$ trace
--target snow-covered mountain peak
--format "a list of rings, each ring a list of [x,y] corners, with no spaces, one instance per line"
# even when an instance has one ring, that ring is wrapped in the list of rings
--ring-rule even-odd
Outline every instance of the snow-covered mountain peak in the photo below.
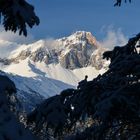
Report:
[[[67,37],[63,37],[62,39],[58,39],[58,41],[62,43],[62,45],[67,46],[65,47],[69,46],[73,45],[73,46],[77,44],[82,44],[83,46],[87,44],[89,44],[95,47],[98,47],[98,44],[96,39],[92,34],[91,32],[82,31],[78,31],[76,32],[71,35]]]
[[[30,77],[38,75],[38,73],[43,67],[43,70],[47,71],[46,68],[53,70],[54,67],[56,69],[57,66],[62,67],[62,69],[71,70],[79,69],[81,68],[92,67],[98,71],[103,69],[106,68],[106,64],[105,60],[102,59],[102,56],[103,52],[107,49],[100,47],[98,42],[94,36],[90,32],[82,31],[78,31],[69,36],[54,40],[40,40],[33,43],[27,45],[23,44],[24,45],[19,45],[10,53],[9,57],[2,59],[0,59],[1,64],[4,64],[4,70],[7,72],[13,72],[20,75]],[[37,71],[36,69],[35,71],[36,66],[39,66]],[[21,72],[20,70],[21,68],[25,69]],[[57,80],[61,79],[61,75]],[[42,66],[37,64],[42,63]],[[55,76],[49,76],[52,77],[55,79]],[[62,81],[66,82],[65,80]],[[35,67],[34,69],[32,68]]]
[[[83,40],[87,39],[87,36],[92,36],[93,37],[92,33],[91,32],[83,31],[76,31],[76,32],[72,34],[67,38],[71,39],[70,38],[72,39],[81,40],[85,41]]]
[[[0,69],[5,72],[12,73],[13,77],[11,74],[8,75],[15,83],[18,88],[21,99],[26,102],[25,100],[29,100],[30,95],[30,103],[32,103],[32,99],[36,97],[42,99],[42,96],[46,98],[46,97],[58,94],[63,90],[67,88],[72,88],[77,86],[78,82],[84,79],[85,75],[89,76],[88,80],[92,80],[94,78],[99,74],[102,74],[106,69],[108,65],[108,62],[102,59],[102,54],[106,49],[101,47],[96,39],[90,32],[82,31],[78,31],[67,37],[65,37],[58,39],[40,40],[33,43],[27,45],[25,44],[21,45],[16,43],[3,41],[3,43],[0,39],[0,45],[7,49],[10,48],[9,54],[5,57],[0,59]],[[41,95],[41,97],[38,96]],[[38,103],[38,98],[37,101]]]
[[[19,63],[24,60],[27,59],[34,62],[43,62],[48,65],[51,64],[59,64],[64,68],[69,69],[73,69],[86,67],[90,65],[94,67],[96,65],[96,69],[101,69],[103,66],[102,60],[101,56],[105,49],[104,49],[100,47],[98,42],[94,36],[89,32],[83,31],[78,31],[67,37],[64,37],[60,39],[53,40],[49,42],[48,40],[40,40],[30,44],[26,45],[20,45],[16,50],[12,51],[8,58],[5,60],[0,60],[6,64],[15,63]],[[97,66],[97,64],[99,65],[101,66]],[[97,52],[96,54],[94,53]]]

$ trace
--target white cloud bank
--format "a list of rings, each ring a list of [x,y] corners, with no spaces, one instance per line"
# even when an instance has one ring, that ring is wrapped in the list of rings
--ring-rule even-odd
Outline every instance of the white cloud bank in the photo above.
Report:
[[[113,49],[115,45],[116,46],[122,46],[126,44],[128,40],[127,38],[123,33],[121,29],[117,29],[117,30],[110,28],[108,28],[107,34],[105,38],[101,41],[100,42],[101,46],[102,46],[106,48]]]
[[[16,33],[12,33],[14,32],[8,31],[7,32],[2,28],[4,27],[0,26],[0,40],[4,40],[12,42],[14,42],[22,44],[26,44],[30,43],[34,41],[34,39],[33,35],[30,34],[26,37],[22,36],[24,35],[19,36],[18,32]]]
[[[16,33],[14,33],[10,31],[6,32],[2,27],[1,25],[0,28],[0,58],[3,58],[8,56],[11,52],[12,51],[16,49],[19,45],[20,44],[26,44],[30,43],[34,41],[34,37],[33,36],[29,34],[27,37],[21,36],[19,36],[18,32]]]

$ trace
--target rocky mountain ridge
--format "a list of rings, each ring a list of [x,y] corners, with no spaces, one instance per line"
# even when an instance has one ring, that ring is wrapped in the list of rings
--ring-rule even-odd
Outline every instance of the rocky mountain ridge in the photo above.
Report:
[[[35,62],[43,62],[47,65],[54,63],[54,64],[58,64],[58,63],[64,68],[73,70],[73,69],[86,67],[90,66],[94,67],[99,70],[103,68],[104,66],[105,61],[101,58],[103,53],[106,49],[101,47],[95,37],[89,32],[81,31],[79,31],[69,36],[59,39],[53,41],[48,43],[46,40],[40,40],[34,43],[27,45],[22,45],[17,49],[11,53],[11,55],[7,58],[0,59],[0,62],[4,64],[5,65],[9,65],[12,63],[21,63],[19,62],[28,58],[32,61]]]

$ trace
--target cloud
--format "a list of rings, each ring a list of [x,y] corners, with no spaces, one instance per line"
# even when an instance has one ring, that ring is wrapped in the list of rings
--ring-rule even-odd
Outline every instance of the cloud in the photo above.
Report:
[[[0,26],[0,58],[8,57],[10,53],[14,50],[19,47],[20,44],[28,44],[34,41],[34,38],[30,33],[27,37],[21,36],[20,37],[18,33],[14,33],[10,31],[6,32],[3,28],[4,27]]]
[[[126,44],[128,40],[127,38],[123,33],[121,29],[122,28],[120,28],[116,30],[111,26],[112,27],[108,27],[106,33],[106,37],[101,41],[100,42],[101,46],[106,48],[113,49],[115,45],[116,46],[122,46]],[[102,29],[102,31],[104,30],[106,29]]]
[[[30,43],[34,41],[34,39],[33,35],[30,34],[26,37],[22,36],[24,35],[20,36],[19,36],[18,32],[16,33],[12,33],[14,32],[8,31],[7,32],[2,28],[4,27],[0,26],[0,40],[4,40],[12,42],[15,42],[21,44],[26,44]]]
[[[60,45],[58,41],[56,39],[52,38],[46,38],[45,40],[45,44],[46,48],[50,50],[57,49],[58,49],[58,45],[60,48]]]

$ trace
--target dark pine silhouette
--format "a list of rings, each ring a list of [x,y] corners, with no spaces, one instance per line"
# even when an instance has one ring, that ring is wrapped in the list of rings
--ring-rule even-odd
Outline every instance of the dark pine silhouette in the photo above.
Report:
[[[0,72],[1,76],[0,74],[0,140],[24,140],[28,139],[33,140],[37,140],[33,135],[32,133],[25,129],[25,126],[23,124],[22,125],[18,119],[18,113],[16,107],[17,105],[16,90],[15,84],[6,76],[5,77],[4,73]]]
[[[38,25],[39,23],[39,19],[34,12],[34,7],[24,0],[0,0],[0,18],[2,19],[3,23],[2,23],[6,31],[11,30],[13,32],[19,31],[19,35],[24,34],[22,35],[27,36],[27,24],[31,29],[34,25]]]

